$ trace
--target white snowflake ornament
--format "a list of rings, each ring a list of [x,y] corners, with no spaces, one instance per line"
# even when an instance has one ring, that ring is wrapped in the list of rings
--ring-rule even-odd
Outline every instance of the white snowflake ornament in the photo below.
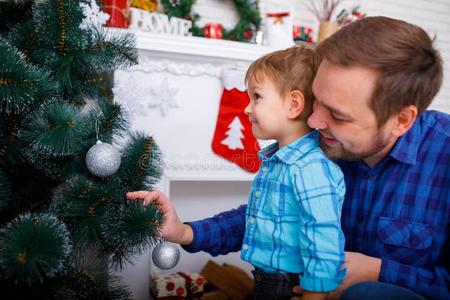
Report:
[[[152,96],[149,102],[148,107],[154,109],[154,108],[159,109],[163,117],[167,115],[168,111],[173,108],[177,108],[178,106],[175,100],[175,98],[178,93],[179,89],[171,87],[167,78],[164,78],[161,82],[159,86],[154,87],[150,88],[150,92]]]
[[[110,19],[110,15],[100,10],[96,0],[89,0],[85,2],[80,2],[80,6],[85,17],[84,18],[80,25],[80,29],[88,29],[92,27],[100,28]]]
[[[146,117],[147,113],[145,109],[142,109],[142,106],[145,101],[146,95],[149,95],[149,90],[142,84],[137,84],[137,80],[132,76],[130,76],[127,81],[116,83],[114,88],[112,90],[114,94],[114,98],[117,103],[121,104],[124,111],[128,118],[133,119],[137,117]]]
[[[171,87],[167,78],[164,78],[161,82],[159,86],[148,87],[144,84],[138,84],[138,80],[131,75],[128,79],[118,83],[116,82],[115,87],[112,89],[115,96],[114,99],[120,104],[121,104],[126,114],[132,119],[140,116],[145,117],[147,116],[147,110],[142,108],[145,106],[150,109],[158,109],[163,117],[166,116],[170,109],[177,108],[178,106],[175,98],[180,89]]]

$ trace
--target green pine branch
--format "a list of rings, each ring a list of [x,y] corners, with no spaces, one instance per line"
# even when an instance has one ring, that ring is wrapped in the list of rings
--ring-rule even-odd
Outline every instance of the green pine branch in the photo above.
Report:
[[[129,123],[125,117],[121,106],[117,103],[113,103],[109,98],[105,97],[100,97],[98,100],[98,105],[102,113],[103,117],[99,120],[100,124],[100,128],[99,135],[101,141],[111,143],[114,137],[118,137],[125,138],[126,134],[128,134],[127,128],[129,127]]]
[[[77,154],[80,150],[86,146],[86,138],[95,133],[95,126],[91,114],[84,114],[78,107],[71,104],[63,103],[50,103],[42,107],[42,110],[36,112],[30,115],[29,121],[25,128],[20,132],[20,137],[25,147],[27,156],[31,161],[40,155],[58,157],[62,157]]]
[[[102,225],[102,235],[105,240],[103,251],[106,254],[112,254],[110,264],[113,268],[121,270],[128,264],[133,262],[131,259],[141,254],[146,250],[155,245],[157,241],[158,231],[162,224],[163,220],[163,216],[155,205],[151,205],[147,207],[143,207],[138,201],[126,201],[122,200],[122,204],[117,207],[109,207],[106,215],[109,216]]]
[[[128,146],[123,150],[121,167],[116,176],[119,180],[119,184],[126,186],[130,190],[151,190],[156,182],[159,181],[162,174],[162,155],[158,147],[152,138],[140,133],[131,133],[130,140]],[[133,177],[129,175],[133,173]]]
[[[83,19],[83,14],[79,4],[80,0],[52,0],[48,1],[37,1],[33,8],[33,17],[38,35],[37,41],[40,49],[44,49],[56,54],[50,57],[44,58],[47,65],[51,65],[52,60],[58,57],[63,57],[72,53],[86,43],[90,34],[89,30],[81,30],[79,27]]]
[[[11,198],[11,190],[10,181],[5,172],[0,168],[0,210],[7,206]]]
[[[31,7],[34,1],[32,0],[8,0],[4,1],[0,1],[0,32],[8,32],[15,24],[28,19],[31,19],[32,15],[31,11]]]
[[[24,60],[20,52],[6,40],[0,36],[0,113],[13,114],[18,114],[37,106],[45,100],[45,98],[53,95],[55,91],[55,85],[51,80],[48,72],[42,70]]]
[[[3,278],[14,279],[16,282],[32,284],[44,276],[49,277],[53,277],[59,274],[63,270],[65,261],[71,251],[71,247],[66,226],[52,215],[48,214],[36,214],[38,215],[25,214],[17,218],[7,226],[0,231],[0,270]]]

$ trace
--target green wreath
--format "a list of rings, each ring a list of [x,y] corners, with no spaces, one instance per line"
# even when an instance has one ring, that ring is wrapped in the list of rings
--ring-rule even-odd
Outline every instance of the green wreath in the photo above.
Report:
[[[259,10],[257,6],[257,1],[247,0],[233,0],[238,12],[240,19],[237,25],[231,30],[224,30],[223,37],[225,39],[246,42],[250,41],[253,33],[254,35],[259,28],[261,21]],[[192,20],[192,27],[191,31],[194,36],[204,36],[204,27],[198,27],[196,23],[201,17],[197,14],[191,15],[191,8],[195,1],[196,0],[161,0],[165,13],[170,16]]]

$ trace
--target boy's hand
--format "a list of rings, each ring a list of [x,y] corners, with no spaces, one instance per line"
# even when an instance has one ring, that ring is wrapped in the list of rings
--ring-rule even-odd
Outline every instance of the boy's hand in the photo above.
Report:
[[[292,297],[291,300],[301,300],[302,298],[301,299],[302,293],[303,291],[299,285],[295,286],[294,285],[293,292],[293,293],[297,295],[299,297]]]
[[[143,205],[146,206],[153,202],[154,202],[158,205],[160,210],[165,216],[165,221],[161,229],[161,237],[162,237],[169,241],[185,245],[192,243],[193,235],[192,228],[188,225],[182,223],[179,218],[172,204],[169,200],[164,194],[159,191],[138,191],[134,192],[130,192],[126,194],[128,200],[143,200]]]

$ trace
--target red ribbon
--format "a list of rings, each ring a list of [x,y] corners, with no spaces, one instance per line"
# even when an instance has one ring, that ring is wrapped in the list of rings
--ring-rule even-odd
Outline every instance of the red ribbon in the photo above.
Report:
[[[282,13],[267,13],[267,17],[271,17],[280,18],[289,16],[290,14],[289,12],[286,12]]]
[[[285,13],[267,13],[267,17],[272,17],[276,19],[273,22],[273,24],[283,24],[283,17],[285,17],[289,16],[289,13],[287,12],[283,12]]]

